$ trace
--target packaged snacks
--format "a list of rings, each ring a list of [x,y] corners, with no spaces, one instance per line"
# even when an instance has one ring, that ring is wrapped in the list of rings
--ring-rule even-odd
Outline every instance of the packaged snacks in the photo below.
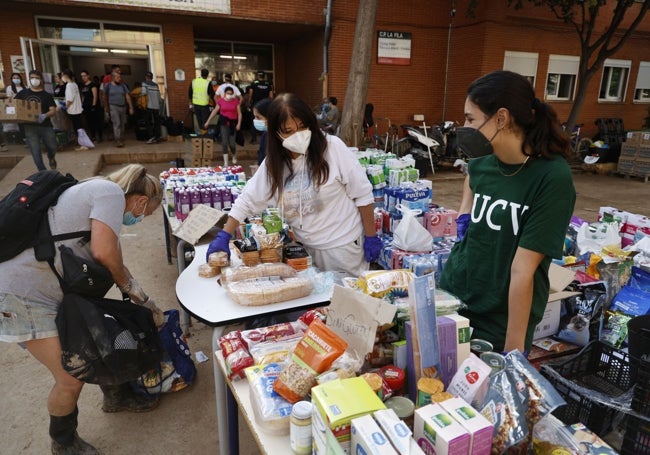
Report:
[[[432,396],[438,393],[443,392],[444,388],[444,384],[440,379],[434,378],[430,378],[422,377],[417,382],[417,392],[416,407],[420,407],[432,402]]]
[[[577,286],[582,293],[562,300],[563,309],[557,338],[581,346],[585,346],[591,341],[598,338],[599,329],[601,316],[603,309],[606,305],[607,291],[603,282],[597,282]]]
[[[295,346],[302,337],[302,333],[281,339],[268,341],[256,344],[248,350],[253,358],[256,365],[275,363],[284,363]]]
[[[198,269],[198,275],[203,278],[211,278],[216,276],[220,274],[222,269],[218,266],[213,266],[209,264],[205,263],[207,264],[201,264]]]
[[[224,267],[229,265],[230,261],[227,253],[223,251],[212,252],[208,257],[208,264],[214,267]]]
[[[367,271],[362,273],[358,279],[359,287],[365,293],[374,297],[383,298],[390,298],[403,297],[408,295],[408,286],[414,276],[411,271],[399,269],[401,270],[375,271]]]
[[[336,358],[343,354],[347,347],[347,343],[318,319],[315,319],[309,327],[295,348],[289,363],[283,370],[273,386],[274,390],[280,395],[292,403],[299,401],[305,397],[316,383],[316,376],[329,368]]]
[[[228,379],[233,380],[243,378],[245,374],[244,372],[245,368],[252,366],[254,362],[253,358],[250,354],[244,341],[242,340],[240,332],[234,331],[221,337],[219,340],[227,371]]]
[[[243,266],[231,267],[223,271],[222,276],[222,282],[227,283],[258,278],[278,277],[283,278],[295,277],[297,273],[295,270],[286,264],[278,263],[269,263],[265,264],[260,264],[252,266]]]
[[[289,433],[289,419],[292,408],[291,404],[280,396],[273,390],[272,385],[281,372],[281,366],[277,363],[270,363],[263,365],[258,365],[246,368],[245,373],[250,385],[250,397],[253,407],[256,421],[263,431],[277,435],[285,435]]]
[[[297,336],[302,336],[307,325],[299,321],[294,322],[280,323],[268,326],[241,331],[241,337],[246,344],[248,349],[252,349],[256,344],[269,341],[280,340]]]

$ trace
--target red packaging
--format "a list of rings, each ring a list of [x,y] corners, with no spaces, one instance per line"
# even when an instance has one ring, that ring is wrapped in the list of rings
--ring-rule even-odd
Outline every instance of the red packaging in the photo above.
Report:
[[[226,366],[228,377],[231,380],[244,377],[244,369],[254,365],[254,360],[248,350],[246,345],[242,339],[240,331],[233,331],[221,337],[219,342]]]
[[[405,372],[400,368],[393,365],[387,365],[379,369],[378,373],[386,383],[390,389],[392,389],[395,395],[401,395],[405,382]]]

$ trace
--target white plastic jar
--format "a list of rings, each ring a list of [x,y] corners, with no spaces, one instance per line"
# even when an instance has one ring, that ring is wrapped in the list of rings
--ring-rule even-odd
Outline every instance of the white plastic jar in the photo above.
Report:
[[[294,453],[298,455],[310,455],[312,452],[312,431],[311,424],[312,404],[308,401],[299,401],[293,405],[290,417],[290,446]]]

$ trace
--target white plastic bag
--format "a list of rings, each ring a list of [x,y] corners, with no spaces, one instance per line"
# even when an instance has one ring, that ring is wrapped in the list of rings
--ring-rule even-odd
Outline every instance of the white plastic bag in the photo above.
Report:
[[[93,148],[95,147],[93,142],[92,142],[87,134],[84,129],[81,128],[77,130],[77,136],[78,144],[83,147]]]
[[[416,216],[423,212],[420,210],[412,210],[400,204],[395,207],[404,215],[393,235],[393,246],[402,250],[419,252],[424,251],[428,252],[432,250],[433,242],[433,238],[429,232],[417,221]]]
[[[609,223],[600,222],[598,223],[583,223],[578,230],[576,242],[580,255],[590,252],[599,254],[605,246],[616,245],[619,249],[621,246],[621,238],[619,234],[620,227],[618,223],[614,222]]]

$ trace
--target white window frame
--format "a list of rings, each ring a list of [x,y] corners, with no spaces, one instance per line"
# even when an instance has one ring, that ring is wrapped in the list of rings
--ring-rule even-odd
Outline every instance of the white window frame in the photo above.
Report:
[[[529,79],[533,87],[535,87],[536,78],[539,55],[538,53],[513,51],[509,51],[505,50],[504,57],[503,69],[515,72]]]
[[[615,102],[619,103],[625,101],[630,72],[631,64],[631,60],[606,59],[603,65],[601,76],[601,81],[598,94],[598,102]],[[619,69],[624,70],[624,79],[620,87],[616,96],[612,96],[608,95],[611,88],[610,86],[612,78],[612,70],[607,69]],[[600,95],[604,88],[605,94],[604,98]]]
[[[554,101],[570,101],[574,99],[576,90],[579,68],[580,56],[566,55],[550,54],[544,91],[545,100]],[[558,76],[560,79],[568,77],[573,77],[573,85],[571,89],[569,97],[559,96],[557,90],[556,90],[555,94],[548,95],[549,76]],[[558,87],[561,85],[558,82]]]
[[[634,98],[634,103],[650,103],[650,62],[645,61],[641,61],[639,67],[637,75]],[[647,95],[643,95],[639,90],[647,92]]]

